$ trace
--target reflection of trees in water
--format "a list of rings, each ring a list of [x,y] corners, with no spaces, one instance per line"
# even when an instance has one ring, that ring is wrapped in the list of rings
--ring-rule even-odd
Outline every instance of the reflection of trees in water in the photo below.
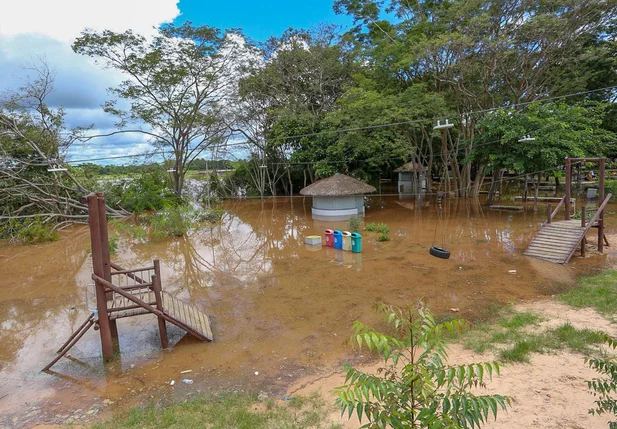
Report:
[[[227,212],[223,217],[219,225],[208,227],[184,237],[167,240],[164,244],[163,253],[159,254],[164,268],[163,277],[164,285],[176,285],[190,291],[215,285],[235,287],[259,285],[261,278],[274,275],[277,264],[290,264],[290,259],[299,258],[298,252],[302,244],[302,238],[308,226],[304,217],[303,203],[292,206],[288,203],[272,200],[264,202],[245,201],[227,204]],[[137,260],[146,261],[152,258],[152,249],[147,246],[135,246],[134,250]],[[294,206],[300,211],[301,217],[294,214]]]

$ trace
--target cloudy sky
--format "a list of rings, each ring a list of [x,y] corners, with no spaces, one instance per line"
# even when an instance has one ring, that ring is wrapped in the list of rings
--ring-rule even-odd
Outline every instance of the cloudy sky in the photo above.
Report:
[[[106,89],[117,84],[123,78],[119,73],[103,69],[88,58],[73,53],[70,46],[83,29],[123,31],[129,29],[142,34],[150,34],[161,24],[172,22],[178,24],[188,20],[198,25],[208,25],[223,28],[242,28],[246,35],[255,40],[264,40],[271,36],[279,36],[287,27],[306,28],[326,21],[349,25],[349,18],[334,15],[330,0],[318,0],[296,4],[282,0],[259,2],[244,0],[225,2],[209,0],[24,0],[16,1],[0,0],[2,11],[0,15],[0,92],[17,88],[29,74],[24,66],[43,57],[56,74],[54,91],[48,100],[51,107],[65,106],[67,128],[94,125],[96,132],[114,131],[114,119],[103,112],[100,105],[108,98]],[[150,147],[142,137],[134,134],[119,134],[73,150],[69,159],[84,159],[142,153]],[[124,163],[131,162],[124,159],[111,162]]]

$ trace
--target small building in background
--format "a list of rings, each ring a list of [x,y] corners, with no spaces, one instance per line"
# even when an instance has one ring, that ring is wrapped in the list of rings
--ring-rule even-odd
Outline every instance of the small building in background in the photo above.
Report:
[[[418,163],[413,162],[409,162],[394,170],[394,172],[398,173],[398,190],[399,196],[414,194],[417,195],[427,191],[427,180],[425,167]]]
[[[344,174],[337,174],[317,181],[301,190],[299,194],[312,197],[312,215],[314,219],[332,221],[345,220],[354,215],[364,215],[365,210],[364,201],[364,194],[372,193],[376,191],[374,187]]]

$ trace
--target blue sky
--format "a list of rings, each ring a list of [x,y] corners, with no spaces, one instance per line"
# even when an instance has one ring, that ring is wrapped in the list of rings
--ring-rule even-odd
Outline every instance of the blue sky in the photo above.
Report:
[[[180,0],[178,6],[181,13],[174,22],[179,24],[189,20],[198,25],[207,25],[222,28],[242,28],[245,34],[255,40],[264,41],[273,36],[280,36],[288,27],[299,28],[308,28],[323,23],[333,23],[346,26],[351,25],[351,19],[347,16],[335,14],[332,8],[333,0],[296,1],[272,0],[265,2],[243,0],[229,1]]]
[[[42,57],[55,72],[55,89],[47,101],[51,108],[64,107],[66,112],[65,123],[68,128],[93,126],[93,133],[104,134],[114,131],[115,119],[104,113],[101,106],[109,97],[107,89],[120,83],[123,77],[119,72],[102,68],[90,59],[76,54],[71,50],[71,44],[86,27],[100,32],[107,29],[120,33],[129,29],[141,34],[151,34],[163,24],[172,22],[179,24],[190,19],[194,24],[225,28],[242,28],[246,36],[257,41],[264,41],[273,36],[280,36],[287,28],[308,28],[323,23],[334,23],[349,27],[352,20],[346,16],[337,16],[332,9],[332,0],[315,0],[311,2],[293,2],[278,0],[259,2],[243,0],[232,1],[164,0],[22,0],[3,3],[0,15],[0,97],[6,91],[16,90],[28,76],[27,63]],[[134,134],[117,134],[112,137],[100,138],[74,148],[69,153],[69,159],[83,159],[142,154],[151,146],[143,136]],[[126,163],[126,159],[109,161],[109,163]],[[135,158],[135,162],[143,162],[142,158]]]

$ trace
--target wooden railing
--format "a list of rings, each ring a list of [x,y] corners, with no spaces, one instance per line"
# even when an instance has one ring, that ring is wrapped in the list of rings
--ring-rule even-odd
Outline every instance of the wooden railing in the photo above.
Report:
[[[554,218],[563,204],[564,204],[566,196],[564,195],[556,207],[551,213],[549,220],[549,223]]]
[[[599,219],[610,199],[611,199],[612,195],[610,192],[605,198],[601,205],[599,207],[594,215],[591,219],[588,224],[589,227],[593,226]]]

